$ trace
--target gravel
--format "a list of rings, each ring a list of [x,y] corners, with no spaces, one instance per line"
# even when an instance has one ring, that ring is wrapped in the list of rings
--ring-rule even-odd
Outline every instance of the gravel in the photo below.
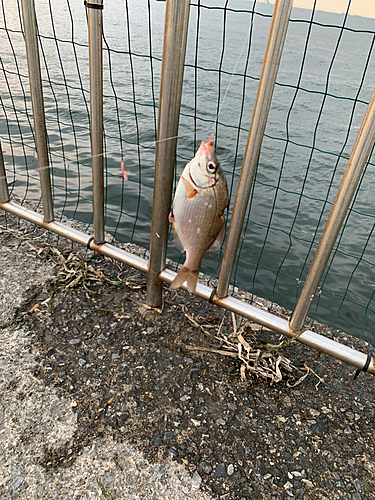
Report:
[[[46,251],[42,259],[29,243],[10,236],[3,242],[0,252],[0,299],[2,303],[0,344],[0,499],[41,499],[191,499],[336,499],[365,500],[375,498],[373,411],[320,383],[319,379],[309,376],[297,387],[288,387],[297,380],[287,377],[274,386],[256,377],[240,380],[239,360],[208,352],[198,352],[188,346],[220,348],[215,335],[223,313],[214,306],[206,305],[180,291],[165,295],[163,314],[144,307],[145,278],[138,273],[89,253],[90,265],[109,279],[97,285],[93,279],[57,291],[56,279],[62,272],[59,255]],[[346,391],[357,395],[365,376],[352,380],[353,369],[342,377],[343,365],[329,358],[317,359],[315,352],[304,348],[297,358],[301,366],[317,361],[321,366],[319,375],[327,380],[345,380]],[[374,383],[370,378],[361,393],[365,400],[375,406]],[[292,345],[282,354],[294,360],[297,348]],[[231,330],[231,316],[224,317],[223,330]],[[60,250],[66,259],[70,253],[59,239]],[[53,310],[49,307],[54,293]],[[266,338],[275,341],[267,331]]]
[[[11,246],[19,241],[7,241],[7,247],[2,241],[0,249],[0,407],[0,496],[1,500],[20,499],[65,499],[147,499],[207,499],[211,496],[199,491],[201,480],[198,473],[191,475],[186,466],[168,457],[152,464],[140,450],[126,442],[118,442],[111,436],[90,440],[71,461],[74,447],[73,440],[79,424],[79,408],[74,399],[67,397],[60,388],[47,384],[36,374],[46,359],[46,354],[53,346],[48,340],[45,349],[36,348],[36,330],[28,326],[22,305],[26,299],[36,301],[35,289],[40,285],[42,291],[48,280],[53,278],[55,265],[51,263],[44,264],[34,255],[29,255],[30,249],[28,244],[23,244],[16,253]],[[54,450],[66,448],[66,461],[60,468],[49,467],[44,455],[50,450]],[[71,338],[68,344],[76,349],[83,341],[79,338]],[[85,366],[87,361],[81,357],[78,361],[79,366]]]

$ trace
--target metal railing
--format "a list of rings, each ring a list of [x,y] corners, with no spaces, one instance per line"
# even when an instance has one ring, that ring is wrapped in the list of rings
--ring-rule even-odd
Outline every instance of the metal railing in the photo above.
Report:
[[[179,122],[184,66],[188,28],[190,0],[184,0],[179,2],[167,2],[166,7],[161,75],[160,96],[160,104],[158,122],[155,165],[153,201],[150,243],[150,257],[148,271],[147,295],[146,302],[153,307],[161,307],[163,286],[159,276],[165,266],[169,224],[168,217],[171,203]]]
[[[38,163],[42,201],[43,202],[44,222],[50,222],[54,219],[48,152],[46,127],[41,75],[37,33],[37,22],[34,1],[21,0],[24,27],[29,79],[34,122],[34,129]]]
[[[86,2],[89,33],[91,136],[93,191],[94,235],[90,236],[53,220],[52,193],[47,151],[47,139],[44,115],[35,8],[33,0],[22,0],[22,8],[37,152],[44,216],[26,209],[10,200],[8,191],[2,154],[0,154],[0,208],[8,212],[69,239],[92,250],[127,264],[148,274],[147,303],[154,307],[160,305],[162,298],[162,282],[171,283],[177,274],[165,268],[168,225],[168,213],[171,201],[181,98],[181,94],[189,13],[189,1],[167,0],[166,7],[159,110],[153,207],[149,261],[131,254],[104,241],[103,125],[102,15],[102,0]],[[291,322],[232,297],[228,297],[228,288],[261,146],[293,0],[276,0],[265,56],[249,133],[233,215],[230,226],[217,290],[198,283],[196,295],[201,298],[258,323],[288,337],[293,337],[301,343],[319,350],[368,373],[375,374],[375,361],[371,357],[307,329],[303,328],[310,304],[318,286],[363,170],[375,141],[375,92],[370,103],[313,262]]]

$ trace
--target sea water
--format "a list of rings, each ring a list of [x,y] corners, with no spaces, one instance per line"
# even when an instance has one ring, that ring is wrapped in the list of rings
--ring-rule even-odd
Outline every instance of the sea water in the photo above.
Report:
[[[307,273],[374,88],[375,68],[373,51],[375,20],[295,8],[292,12],[242,237],[232,283],[239,287],[292,309]],[[127,3],[105,0],[104,5],[104,101],[106,209],[106,230],[123,242],[131,241],[148,248],[151,214],[156,132],[165,3],[152,0],[132,0]],[[273,10],[273,6],[244,0],[203,0],[194,0],[191,7],[176,164],[176,177],[193,156],[201,140],[207,140],[214,131],[217,155],[227,178],[231,196],[227,219],[229,223],[252,114]],[[66,215],[88,223],[92,220],[87,25],[83,2],[36,0],[40,39],[42,75],[55,207]],[[374,157],[367,167],[353,206],[322,282],[322,288],[311,306],[310,315],[323,322],[375,342],[374,329],[375,252],[372,232],[374,220]],[[0,32],[1,54],[1,102],[3,117],[0,123],[0,132],[9,182],[15,194],[30,200],[39,199],[38,179],[24,44],[20,26],[20,10],[13,0],[4,0]],[[201,270],[211,276],[218,277],[222,252],[206,253]],[[180,251],[169,241],[168,257],[181,262]],[[121,161],[129,174],[126,182],[121,178]]]

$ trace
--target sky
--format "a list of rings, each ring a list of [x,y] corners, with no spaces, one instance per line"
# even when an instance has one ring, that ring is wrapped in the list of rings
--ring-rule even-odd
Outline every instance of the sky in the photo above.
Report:
[[[352,0],[350,9],[349,13],[352,15],[357,15],[365,17],[375,18],[375,0]],[[316,10],[320,10],[329,12],[342,13],[346,11],[348,4],[348,0],[317,0]],[[314,0],[294,0],[293,6],[302,8],[311,9],[314,3]],[[274,0],[269,0],[270,4],[274,4]],[[265,2],[268,0],[260,0],[259,1]]]

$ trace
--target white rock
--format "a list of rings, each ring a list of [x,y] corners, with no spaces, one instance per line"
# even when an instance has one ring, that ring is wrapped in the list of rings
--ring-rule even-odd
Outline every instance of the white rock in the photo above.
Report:
[[[313,416],[319,416],[320,414],[320,412],[318,410],[314,409],[311,408],[310,410],[310,414]]]
[[[311,488],[311,490],[314,486],[312,482],[306,479],[302,479],[302,481],[306,486],[307,488]]]
[[[198,472],[196,471],[195,471],[192,478],[192,488],[194,489],[198,489],[200,486],[202,482],[202,480]]]
[[[20,476],[13,481],[11,485],[12,489],[16,490],[17,489],[20,487],[24,480],[24,478]]]

